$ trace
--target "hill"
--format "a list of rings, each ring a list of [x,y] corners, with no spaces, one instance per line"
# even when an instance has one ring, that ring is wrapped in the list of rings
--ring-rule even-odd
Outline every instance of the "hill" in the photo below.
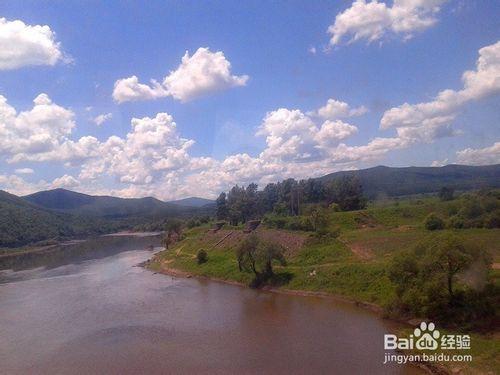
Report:
[[[203,207],[208,205],[212,205],[216,201],[198,197],[188,197],[190,198],[186,198],[168,202],[170,203],[185,207]]]
[[[133,216],[176,215],[187,209],[182,206],[174,203],[164,202],[152,197],[138,198],[121,198],[109,196],[94,196],[71,191],[64,189],[55,189],[53,190],[43,191],[22,197],[27,201],[42,207],[61,212],[88,216],[92,216],[110,218],[123,218]]]
[[[120,229],[119,223],[111,223],[107,221],[54,212],[48,209],[38,206],[19,197],[0,190],[0,247],[5,247],[20,246],[36,242],[55,239],[69,238],[93,234],[107,233],[111,231]]]
[[[492,187],[496,188],[500,187],[500,164],[495,165],[483,166],[448,165],[441,167],[408,167],[398,168],[382,166],[354,171],[344,171],[332,173],[319,178],[321,180],[326,181],[345,176],[355,176],[360,180],[364,193],[367,197],[372,199],[381,196],[398,196],[438,192],[442,186],[450,186],[457,190],[466,190],[479,189],[485,187]]]

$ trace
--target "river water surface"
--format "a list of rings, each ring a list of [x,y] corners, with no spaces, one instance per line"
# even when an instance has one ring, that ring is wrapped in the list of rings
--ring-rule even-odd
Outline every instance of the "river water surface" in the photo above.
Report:
[[[181,279],[153,273],[136,265],[152,256],[152,245],[157,245],[158,238],[99,238],[98,239],[65,247],[43,257],[23,259],[14,269],[0,271],[0,374],[127,374],[131,373],[144,374],[171,373],[202,374],[412,374],[421,372],[409,366],[384,365],[383,335],[390,329],[386,322],[371,313],[347,304],[323,298],[294,296],[265,292],[214,282],[192,279]]]

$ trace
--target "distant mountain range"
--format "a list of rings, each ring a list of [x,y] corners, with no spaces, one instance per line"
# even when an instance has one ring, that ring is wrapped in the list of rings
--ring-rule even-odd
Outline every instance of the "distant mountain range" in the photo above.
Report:
[[[21,246],[37,242],[49,240],[55,240],[103,234],[132,228],[139,225],[161,225],[168,217],[184,217],[211,214],[213,209],[213,201],[194,197],[172,202],[164,202],[152,197],[140,198],[122,198],[107,196],[94,196],[62,189],[55,189],[36,193],[23,197],[19,197],[0,190],[0,247]]]
[[[441,167],[405,167],[399,168],[380,166],[359,170],[335,172],[319,178],[321,180],[331,180],[345,175],[350,176],[356,176],[362,185],[364,194],[371,199],[386,196],[400,196],[427,193],[431,193],[439,191],[441,187],[446,186],[452,187],[456,190],[472,190],[487,187],[500,188],[500,164],[495,165],[483,166],[448,165]]]
[[[122,198],[107,196],[94,196],[61,189],[55,189],[36,193],[23,197],[19,197],[0,190],[0,247],[20,246],[44,240],[70,238],[107,233],[119,230],[128,229],[141,225],[161,228],[165,220],[170,217],[187,217],[195,215],[208,215],[214,212],[214,201],[195,197],[166,202],[151,197],[141,198]],[[366,196],[372,199],[379,197],[408,195],[437,192],[442,186],[449,186],[459,190],[479,189],[484,187],[500,188],[500,164],[488,166],[473,166],[451,165],[440,167],[415,167],[395,168],[382,166],[361,170],[337,172],[321,177],[320,180],[331,180],[346,175],[358,176]]]
[[[8,247],[21,246],[36,242],[52,239],[67,238],[71,238],[93,234],[109,233],[111,231],[122,229],[121,223],[114,223],[100,218],[90,217],[81,217],[69,214],[57,212],[34,204],[24,199],[0,190],[0,247]]]
[[[182,199],[178,200],[172,201],[167,202],[169,203],[185,207],[195,207],[197,208],[215,204],[215,201],[209,199],[197,197],[190,197]]]
[[[165,202],[152,197],[138,198],[121,198],[109,196],[95,196],[79,193],[64,189],[55,189],[53,190],[43,191],[22,197],[23,199],[39,206],[60,212],[101,217],[114,218],[148,215],[166,215],[173,216],[190,208],[200,208],[206,205],[215,203],[213,201],[202,198],[192,197],[170,202]]]

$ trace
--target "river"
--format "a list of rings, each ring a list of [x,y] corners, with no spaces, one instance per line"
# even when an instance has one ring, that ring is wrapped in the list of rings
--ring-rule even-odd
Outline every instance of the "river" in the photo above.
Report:
[[[159,244],[155,237],[125,237],[117,238],[102,238],[68,246],[39,257],[24,258],[20,263],[0,272],[0,374],[149,374],[164,373],[197,374],[412,374],[421,372],[410,366],[384,365],[383,336],[389,329],[388,323],[372,313],[349,304],[323,298],[295,296],[261,291],[204,280],[175,278],[151,272],[136,265],[152,256],[154,246]]]

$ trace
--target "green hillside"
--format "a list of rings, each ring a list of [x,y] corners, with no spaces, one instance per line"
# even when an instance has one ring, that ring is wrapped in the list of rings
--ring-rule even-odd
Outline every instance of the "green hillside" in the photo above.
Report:
[[[108,233],[121,227],[120,223],[88,218],[61,213],[54,212],[26,201],[21,198],[0,190],[0,247],[7,247],[20,246],[41,241],[52,240],[76,237],[94,234]]]
[[[76,214],[112,218],[147,215],[156,215],[160,214],[169,215],[175,215],[188,209],[175,204],[164,202],[152,197],[138,198],[121,198],[109,196],[94,196],[71,191],[63,189],[53,189],[55,190],[41,191],[22,198],[39,206],[60,212]]]

